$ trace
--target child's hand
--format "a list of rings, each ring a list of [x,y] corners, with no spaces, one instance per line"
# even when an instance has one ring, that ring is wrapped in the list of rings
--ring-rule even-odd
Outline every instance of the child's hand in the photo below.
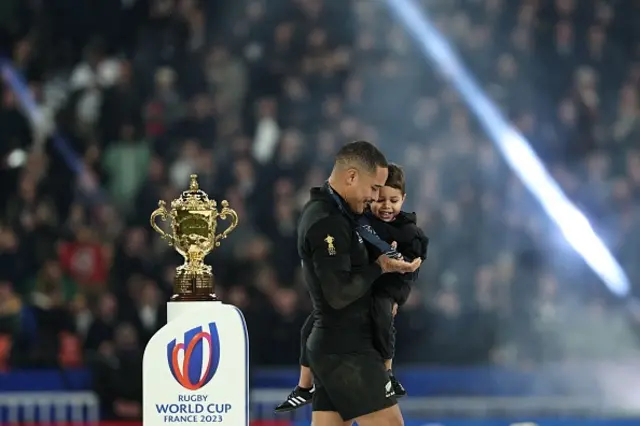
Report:
[[[397,244],[398,246],[397,242],[393,241],[391,244],[391,248],[394,250],[397,250]]]

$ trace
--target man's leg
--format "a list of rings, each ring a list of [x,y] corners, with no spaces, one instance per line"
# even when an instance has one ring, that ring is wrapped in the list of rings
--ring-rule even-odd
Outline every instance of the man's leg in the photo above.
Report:
[[[319,377],[316,379],[316,391],[313,400],[312,425],[319,426],[350,426],[352,422],[350,421],[344,421],[330,397],[326,389],[323,384],[322,378],[323,374],[321,372]]]
[[[312,411],[312,426],[351,426],[353,422],[351,421],[343,421],[342,417],[337,412],[327,411]]]
[[[314,391],[313,384],[313,375],[309,367],[309,363],[307,357],[306,343],[313,328],[313,312],[306,320],[301,330],[300,357],[300,374],[298,386],[292,390],[285,400],[275,408],[275,412],[286,412],[291,411],[311,403]]]
[[[359,426],[403,426],[404,424],[403,418],[399,406],[397,405],[387,408],[371,413],[358,417],[356,420]]]

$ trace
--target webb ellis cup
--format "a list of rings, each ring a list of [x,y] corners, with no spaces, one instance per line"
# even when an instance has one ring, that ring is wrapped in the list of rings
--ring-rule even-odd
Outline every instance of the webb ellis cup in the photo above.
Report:
[[[222,209],[218,210],[216,201],[209,199],[208,195],[198,187],[197,175],[191,175],[189,189],[183,192],[179,198],[171,201],[171,209],[167,210],[165,201],[159,201],[159,207],[151,214],[150,221],[152,228],[184,257],[185,263],[177,268],[174,280],[174,294],[171,298],[171,302],[186,301],[214,301],[218,300],[215,294],[214,285],[214,279],[211,266],[204,264],[204,259],[214,248],[219,246],[221,240],[226,238],[236,227],[238,223],[237,213],[231,208],[226,200],[220,203]],[[164,221],[171,217],[171,233],[164,232],[156,222],[156,217]],[[223,232],[216,234],[218,219],[229,220],[229,225]]]

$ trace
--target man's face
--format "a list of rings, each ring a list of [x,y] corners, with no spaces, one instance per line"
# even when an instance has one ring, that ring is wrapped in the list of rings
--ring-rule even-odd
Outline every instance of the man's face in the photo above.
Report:
[[[370,203],[378,199],[378,195],[380,190],[384,185],[388,176],[388,168],[384,167],[378,167],[374,173],[370,173],[365,170],[353,169],[349,170],[348,187],[348,192],[346,200],[353,212],[358,214],[362,214]]]

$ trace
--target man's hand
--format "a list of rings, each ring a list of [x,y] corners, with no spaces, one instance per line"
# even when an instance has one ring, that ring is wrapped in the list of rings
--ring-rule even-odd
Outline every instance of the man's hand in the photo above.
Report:
[[[420,266],[421,262],[421,258],[416,258],[410,263],[403,260],[392,259],[385,255],[381,255],[376,261],[380,266],[383,273],[410,273],[416,271]]]

